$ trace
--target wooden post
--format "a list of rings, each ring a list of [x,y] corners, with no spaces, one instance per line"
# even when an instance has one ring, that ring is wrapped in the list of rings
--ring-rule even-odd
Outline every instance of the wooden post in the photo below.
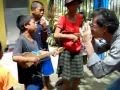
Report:
[[[2,44],[2,47],[5,48],[7,43],[6,33],[5,24],[5,19],[4,12],[4,8],[3,4],[4,6],[3,1],[5,0],[0,0],[0,40]]]

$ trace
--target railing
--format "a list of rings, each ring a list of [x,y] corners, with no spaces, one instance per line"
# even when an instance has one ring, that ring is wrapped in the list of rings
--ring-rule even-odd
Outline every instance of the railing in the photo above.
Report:
[[[109,0],[109,9],[113,10],[116,14],[119,20],[119,24],[120,22],[120,0]]]
[[[51,28],[51,32],[54,33],[54,25],[55,27],[54,23],[56,22],[56,19],[58,19],[58,17],[66,13],[67,10],[65,6],[64,5],[64,0],[49,0],[50,2],[49,1],[48,12],[49,20]],[[84,0],[84,2],[80,5],[79,12],[83,12],[84,13],[86,18],[85,19],[91,18],[90,17],[90,16],[93,11],[93,0]],[[114,11],[115,11],[116,14],[120,22],[120,0],[109,0],[109,3],[108,8]],[[53,36],[53,34],[51,34],[51,36],[47,39],[49,40],[47,40],[49,45],[54,46],[56,45],[55,40]]]

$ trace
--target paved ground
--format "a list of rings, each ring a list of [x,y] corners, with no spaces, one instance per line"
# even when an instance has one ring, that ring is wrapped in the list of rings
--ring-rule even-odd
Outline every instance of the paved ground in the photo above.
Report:
[[[84,75],[85,73],[83,80],[82,78],[82,83],[80,83],[79,88],[79,90],[105,90],[106,87],[112,82],[118,78],[119,78],[120,74],[119,72],[115,72],[109,75],[108,75],[105,77],[101,79],[96,79],[88,69],[85,64],[84,67]],[[53,82],[51,82],[54,87],[56,83],[58,80],[59,80],[56,73],[57,66],[58,60],[58,56],[54,57],[50,57],[52,58],[52,62],[55,72],[52,76],[51,74],[51,81]],[[55,87],[54,90],[63,90],[60,88],[61,86],[57,87]],[[53,48],[50,48],[50,50],[53,50]]]
[[[108,87],[106,86],[115,80],[120,76],[120,73],[116,72],[112,73],[113,74],[108,75],[105,77],[101,79],[96,79],[88,69],[85,64],[84,69],[85,74],[83,80],[82,78],[82,83],[80,83],[79,88],[79,90],[105,90],[105,87]],[[12,53],[8,53],[7,55],[6,53],[3,59],[1,63],[0,61],[1,65],[3,63],[6,68],[7,66],[8,70],[9,68],[10,70],[15,77],[17,78],[17,70],[15,62],[11,62],[12,60],[10,59],[12,55]],[[55,73],[49,77],[51,77],[51,82],[54,87],[56,83],[59,79],[57,76],[56,72],[58,60],[58,56],[54,57],[51,56],[52,60],[52,62],[54,69]],[[62,90],[60,85],[59,87],[55,87],[53,90]],[[50,48],[50,50],[53,50],[53,48]],[[58,88],[60,89],[57,89]]]
[[[118,72],[115,72],[109,75],[108,75],[105,77],[101,79],[96,79],[92,74],[87,68],[88,67],[84,66],[85,74],[84,79],[83,77],[82,82],[79,86],[79,90],[105,90],[106,87],[113,81],[117,79],[120,75]],[[57,76],[57,74],[53,73],[55,74],[51,75],[51,77],[52,85],[55,86],[56,82],[59,80]],[[59,87],[62,87],[60,86],[58,87],[56,87],[52,90],[63,90]]]

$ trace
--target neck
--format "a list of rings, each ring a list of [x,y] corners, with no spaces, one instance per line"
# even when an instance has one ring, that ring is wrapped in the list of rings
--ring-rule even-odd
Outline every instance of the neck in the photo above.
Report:
[[[28,40],[33,41],[32,34],[28,33],[29,32],[24,32],[23,34]]]
[[[74,14],[68,14],[68,19],[73,22],[77,21],[76,20],[76,15]]]
[[[40,17],[39,17],[33,14],[33,16],[36,22],[40,20],[42,18]]]
[[[75,17],[76,13],[72,13],[68,12],[68,16],[72,18]]]
[[[104,37],[108,43],[109,42],[110,42],[112,38],[112,35],[108,33],[107,32],[104,36]]]

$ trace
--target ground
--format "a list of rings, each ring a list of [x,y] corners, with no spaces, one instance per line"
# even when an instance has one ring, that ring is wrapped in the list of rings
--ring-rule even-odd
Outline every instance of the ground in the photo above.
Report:
[[[101,79],[96,79],[91,72],[87,67],[88,66],[84,65],[84,77],[81,81],[80,85],[79,86],[79,90],[105,90],[106,87],[112,82],[118,78],[119,78],[120,74],[120,73],[116,71],[108,75]],[[58,56],[54,57],[51,56],[52,60],[52,63],[55,71],[54,74],[53,74],[49,77],[51,77],[51,82],[54,87],[56,83],[59,79],[57,76],[56,72],[58,60]],[[61,86],[58,86],[53,89],[55,90],[61,90]],[[50,47],[50,51],[51,51],[55,48]]]
[[[106,87],[112,82],[118,78],[119,78],[120,74],[119,72],[115,72],[109,75],[108,75],[105,77],[101,79],[96,79],[88,69],[85,64],[84,69],[84,73],[85,73],[84,77],[81,82],[79,86],[79,90],[105,90]],[[55,73],[52,75],[51,76],[52,85],[55,86],[56,82],[59,80],[56,73]],[[61,86],[57,87],[55,87],[54,90],[62,90],[60,88]],[[58,88],[60,89],[57,89]]]
[[[116,71],[109,75],[108,75],[105,77],[101,79],[96,79],[86,66],[85,64],[84,67],[84,77],[81,81],[80,85],[79,86],[79,90],[105,90],[106,87],[112,82],[118,78],[119,78],[120,74],[120,73]],[[17,66],[15,62],[12,62],[12,53],[6,53],[3,58],[0,62],[0,64],[1,64],[9,69],[10,69],[10,70],[17,80],[18,77],[16,76],[18,75],[17,72]],[[52,60],[52,62],[54,69],[55,73],[50,76],[51,82],[51,83],[54,87],[56,83],[59,79],[57,76],[56,72],[58,60],[58,56],[55,57],[51,56]],[[54,90],[62,90],[61,87],[62,86],[58,86],[53,89]],[[51,51],[55,48],[50,48],[50,52]],[[19,89],[22,90],[24,89]]]

